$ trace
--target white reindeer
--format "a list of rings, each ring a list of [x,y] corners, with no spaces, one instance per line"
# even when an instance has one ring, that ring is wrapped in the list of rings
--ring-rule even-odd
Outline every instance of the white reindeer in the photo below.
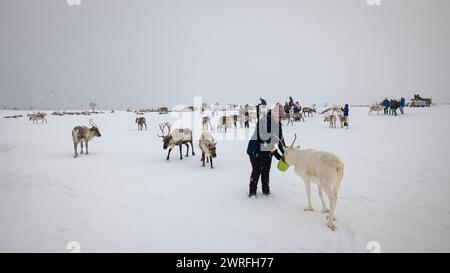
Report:
[[[381,105],[377,103],[374,104],[369,107],[369,111],[368,114],[372,115],[373,112],[377,112],[377,115],[379,115],[379,112],[382,111],[383,111],[384,107]]]
[[[338,197],[338,193],[344,173],[344,163],[335,155],[327,152],[317,151],[310,149],[300,149],[300,146],[296,147],[293,147],[296,138],[296,134],[294,140],[290,147],[284,147],[284,156],[286,163],[294,167],[296,172],[303,180],[306,186],[308,204],[304,211],[313,211],[311,200],[311,183],[313,182],[318,184],[318,190],[322,205],[322,212],[329,213],[327,226],[334,231],[336,227],[334,220],[336,205]],[[329,211],[324,200],[322,190],[328,196],[330,204],[330,208]]]

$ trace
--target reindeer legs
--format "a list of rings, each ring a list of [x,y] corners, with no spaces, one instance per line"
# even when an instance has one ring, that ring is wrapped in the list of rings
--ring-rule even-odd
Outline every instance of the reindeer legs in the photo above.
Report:
[[[88,143],[86,140],[85,144],[86,148],[86,153],[85,153],[87,156],[88,152]]]
[[[311,199],[311,181],[305,181],[306,191],[307,191],[308,205],[304,210],[305,211],[314,211],[312,206]]]
[[[201,159],[202,163],[202,167],[205,167],[205,155],[202,151],[202,155]]]
[[[81,150],[80,154],[83,154],[83,141],[80,142]]]
[[[74,149],[75,155],[74,153],[74,158],[77,158],[78,157],[77,148],[77,143],[74,142]]]
[[[326,204],[323,198],[323,190],[320,184],[318,184],[318,188],[319,196],[321,200],[322,206],[322,212],[324,213],[328,213],[329,211],[326,206]]]
[[[182,144],[179,145],[180,151],[180,160],[184,159],[183,158],[182,153]]]
[[[337,194],[332,191],[327,185],[326,187],[324,187],[325,192],[327,195],[330,201],[330,209],[329,214],[327,218],[328,222],[327,221],[327,225],[333,232],[336,228],[336,226],[334,223],[335,218],[334,217],[334,213],[336,206],[337,198]]]
[[[167,155],[166,160],[169,160],[170,154],[172,150],[172,148],[170,148]]]
[[[189,155],[189,147],[188,143],[185,143],[186,147],[187,147],[187,151],[185,156],[188,157]],[[181,144],[180,147],[182,146]]]
[[[191,139],[190,143],[192,148],[192,155],[194,156],[195,155],[194,148],[192,141]],[[191,138],[192,140],[192,135]]]

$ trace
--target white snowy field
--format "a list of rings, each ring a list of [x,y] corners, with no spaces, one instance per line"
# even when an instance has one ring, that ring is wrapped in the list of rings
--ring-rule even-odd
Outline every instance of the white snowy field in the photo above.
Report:
[[[126,112],[108,113],[90,116],[48,116],[48,124],[32,124],[27,118],[13,119],[0,118],[0,252],[68,252],[66,246],[69,241],[78,241],[83,252],[368,252],[366,247],[369,241],[378,241],[383,252],[450,252],[450,173],[449,160],[450,106],[438,106],[426,109],[407,109],[404,116],[367,115],[367,108],[350,108],[350,129],[330,129],[318,115],[294,126],[283,126],[286,139],[289,144],[295,132],[298,136],[297,144],[303,147],[333,152],[345,162],[345,173],[337,206],[337,231],[327,229],[325,215],[321,213],[317,189],[313,187],[314,212],[303,212],[306,205],[305,185],[290,168],[285,174],[278,171],[274,158],[271,174],[271,197],[264,197],[259,193],[258,199],[248,199],[247,194],[251,168],[246,152],[247,140],[254,129],[230,129],[226,135],[213,132],[218,142],[215,169],[201,167],[198,140],[194,144],[196,155],[180,160],[178,148],[172,151],[171,160],[166,162],[161,139],[157,137],[159,122],[178,120],[172,115],[147,114],[148,131],[138,131],[134,122],[135,114]],[[71,131],[75,125],[88,125],[89,118],[94,118],[103,136],[90,142],[90,154],[74,159]],[[13,111],[0,111],[1,116],[27,112]],[[177,123],[186,126],[187,120],[182,120]]]

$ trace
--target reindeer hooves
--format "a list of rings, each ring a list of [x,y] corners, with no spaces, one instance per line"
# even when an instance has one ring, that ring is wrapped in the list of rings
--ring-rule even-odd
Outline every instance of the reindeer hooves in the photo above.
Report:
[[[303,210],[305,211],[309,211],[313,212],[315,210],[311,207],[307,207]]]
[[[74,158],[77,158],[78,156],[78,154],[76,154],[75,153]]]
[[[329,209],[325,209],[327,208],[323,209],[320,211],[323,213],[329,213]]]
[[[327,224],[328,228],[329,228],[333,231],[335,231],[337,227],[336,226],[334,223],[329,223]]]

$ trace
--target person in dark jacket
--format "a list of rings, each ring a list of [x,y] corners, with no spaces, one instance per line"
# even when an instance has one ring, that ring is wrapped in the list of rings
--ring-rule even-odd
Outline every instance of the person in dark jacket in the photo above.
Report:
[[[342,111],[345,119],[344,122],[344,126],[348,127],[346,128],[348,129],[349,124],[348,126],[349,112],[349,108],[348,104],[345,104],[344,108],[341,108]]]
[[[396,100],[391,100],[390,105],[390,114],[393,115],[397,116],[397,110],[399,107],[399,102]]]
[[[244,126],[245,128],[249,128],[249,106],[247,103],[244,108],[245,121]]]
[[[283,146],[279,140],[283,140],[282,127],[278,113],[277,114],[278,109],[274,108],[275,114],[270,109],[266,114],[260,115],[260,110],[258,105],[257,107],[257,122],[254,133],[247,146],[247,152],[252,166],[252,170],[249,187],[249,197],[256,197],[258,181],[261,177],[262,190],[263,194],[267,196],[270,195],[269,178],[270,180],[270,172],[272,160],[272,156],[275,156],[278,160],[282,158],[274,145],[278,144],[278,148],[280,148],[282,153]]]
[[[349,113],[349,108],[348,104],[345,104],[344,108],[340,109],[343,111],[343,115],[347,117],[348,117]]]
[[[383,102],[384,109],[384,113],[385,115],[388,114],[389,109],[390,105],[390,103],[388,99],[386,97]]]
[[[404,114],[405,100],[406,99],[402,97],[400,100],[399,107],[401,114]]]
[[[299,113],[301,112],[301,107],[298,101],[297,100],[294,104],[294,113],[298,114]]]
[[[261,105],[267,105],[267,103],[265,99],[261,98],[260,97]]]
[[[389,102],[388,115],[392,115],[393,111],[393,102],[392,98]]]
[[[289,103],[288,105],[288,102],[285,102],[284,108],[284,112],[287,114],[291,113],[290,112],[291,107]]]

